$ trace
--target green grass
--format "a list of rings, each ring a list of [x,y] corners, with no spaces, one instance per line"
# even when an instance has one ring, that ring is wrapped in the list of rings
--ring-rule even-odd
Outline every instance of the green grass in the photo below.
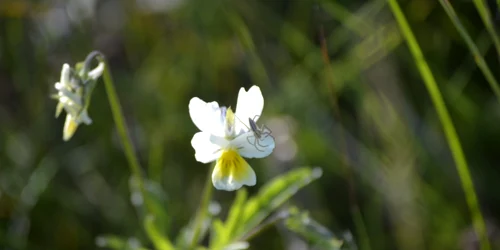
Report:
[[[439,0],[442,6],[448,15],[453,24],[457,29],[474,57],[476,63],[482,72],[493,91],[497,98],[500,103],[500,87],[494,76],[488,66],[481,52],[472,39],[458,17],[454,9],[450,3],[446,0]],[[497,39],[493,39],[495,46],[497,45]],[[490,34],[495,37],[496,37],[496,34]]]
[[[458,171],[468,206],[472,215],[473,224],[476,232],[479,237],[482,250],[488,250],[490,247],[486,231],[485,223],[481,211],[465,156],[458,136],[439,89],[432,73],[416,39],[397,1],[395,0],[389,0],[390,7],[394,15],[407,42],[409,48],[431,98],[441,123]]]

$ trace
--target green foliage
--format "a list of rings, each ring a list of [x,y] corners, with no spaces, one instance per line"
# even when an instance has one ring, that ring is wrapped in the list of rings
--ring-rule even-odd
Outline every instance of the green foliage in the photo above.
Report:
[[[153,215],[146,217],[144,223],[144,227],[149,238],[157,250],[173,250],[174,248],[169,239],[165,236],[160,233],[157,228],[154,217]]]
[[[323,171],[319,168],[299,168],[291,171],[286,175],[277,177],[262,187],[257,196],[252,198],[247,201],[241,215],[241,221],[237,224],[241,225],[237,228],[233,228],[235,236],[242,236],[250,233],[252,229],[258,225],[276,209],[289,199],[299,190],[313,181],[321,177]]]
[[[104,235],[97,238],[96,239],[96,244],[97,246],[109,249],[124,250],[148,250],[148,248],[146,248],[142,247],[137,239],[135,239],[131,238],[127,239],[114,235]]]
[[[500,241],[498,146],[500,141],[499,84],[500,41],[498,34],[500,0],[453,1],[449,0],[235,1],[222,0],[92,1],[31,1],[1,0],[0,5],[0,249],[65,249],[147,249],[212,250],[305,248],[318,249],[489,249],[497,249]],[[234,105],[238,88],[259,85],[266,100],[262,121],[272,130],[277,142],[275,152],[265,159],[249,161],[259,177],[257,186],[228,193],[212,190],[209,167],[195,161],[191,141],[196,129],[189,117],[187,105],[193,96]],[[65,108],[51,101],[63,62],[74,66],[79,78],[87,84],[84,103],[93,121],[92,126],[81,126],[69,142],[61,141],[64,120],[52,116]],[[85,62],[89,65],[106,64],[104,75],[96,81],[86,77]],[[323,168],[322,178],[298,193],[314,179],[315,169],[291,167],[299,165],[317,165]],[[104,52],[93,52],[87,61],[84,56],[94,49]],[[288,202],[301,208],[287,209]]]
[[[202,238],[210,231],[210,249],[217,249],[232,250],[245,249],[249,246],[245,241],[262,229],[262,223],[266,217],[273,213],[303,187],[322,176],[322,170],[319,168],[298,168],[275,178],[261,188],[255,196],[247,199],[247,190],[241,189],[237,192],[235,200],[229,209],[228,215],[224,223],[216,217],[220,209],[216,203],[212,203],[209,207],[209,211],[203,221],[200,225],[196,224],[194,218],[185,228],[181,230],[175,242],[175,248],[171,243],[167,235],[158,231],[157,224],[153,214],[146,217],[144,221],[144,228],[150,240],[157,250],[187,249],[193,240],[193,234],[196,230],[195,226],[201,226],[200,238]],[[306,221],[297,220],[297,214],[294,209],[291,214],[291,218],[287,219],[287,223],[292,231],[302,235],[305,227],[321,228],[320,224],[302,224]],[[99,246],[111,247],[114,248],[126,246],[126,242],[118,237],[98,237]],[[314,233],[305,237],[321,237],[314,240],[314,244],[318,243],[324,244],[329,243],[324,246],[333,246],[335,242],[332,235],[324,242],[315,242],[322,239],[327,236],[315,235]],[[198,248],[203,246],[194,246]]]
[[[477,234],[480,239],[481,249],[485,250],[490,249],[485,223],[479,204],[468,165],[457,133],[433,74],[429,67],[417,41],[409,25],[396,0],[390,0],[389,3],[397,21],[406,39],[411,52],[433,102],[444,131],[452,154],[455,161],[457,171],[458,171],[467,202],[473,218],[473,223]]]
[[[291,215],[285,220],[285,224],[288,229],[300,235],[306,239],[311,245],[320,249],[336,250],[340,250],[343,245],[343,241],[342,241],[326,228],[316,221],[312,219],[307,211],[301,211],[295,207],[291,207],[288,212]]]
[[[216,221],[213,226],[213,235],[211,238],[210,246],[215,249],[220,249],[223,247],[241,240],[247,239],[257,233],[259,225],[272,213],[288,200],[298,191],[303,187],[320,177],[322,173],[321,168],[297,168],[281,176],[276,177],[261,188],[256,196],[252,197],[247,200],[247,192],[243,189],[238,191],[225,223],[220,221]]]

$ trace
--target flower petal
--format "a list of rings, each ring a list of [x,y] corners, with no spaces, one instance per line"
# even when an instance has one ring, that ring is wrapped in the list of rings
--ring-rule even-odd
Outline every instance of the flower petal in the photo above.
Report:
[[[203,163],[207,163],[215,161],[221,154],[221,148],[219,145],[215,144],[211,141],[211,134],[207,132],[197,132],[193,137],[191,141],[191,145],[195,150],[195,156],[196,160]]]
[[[192,120],[195,125],[203,132],[207,132],[214,135],[224,137],[224,120],[221,113],[221,109],[216,101],[207,103],[199,98],[195,97],[190,100],[189,107],[189,112]]]
[[[64,104],[62,102],[58,102],[57,107],[56,105],[56,109],[55,118],[59,118],[58,117],[61,113],[64,107]]]
[[[216,135],[211,135],[210,138],[210,142],[217,145],[221,148],[227,148],[227,146],[231,143],[223,137],[215,136]]]
[[[232,141],[231,140],[231,145],[236,148],[237,148],[240,155],[246,158],[262,158],[266,157],[272,153],[275,147],[275,142],[274,138],[271,134],[270,130],[264,129],[260,137],[256,136],[253,131],[250,131],[240,135]]]
[[[103,62],[100,62],[97,67],[92,70],[88,73],[88,77],[94,80],[98,78],[102,75],[103,71],[104,71],[105,65]]]
[[[71,69],[69,65],[69,64],[64,63],[61,72],[60,84],[65,85],[69,83],[70,77]]]
[[[78,121],[81,122],[86,123],[84,124],[88,125],[92,124],[92,120],[89,116],[87,110],[88,109],[83,109],[80,115],[79,114],[79,118]]]
[[[240,188],[244,185],[250,186],[254,186],[256,183],[256,176],[254,171],[246,161],[234,150],[228,150],[223,152],[221,156],[217,161],[217,163],[212,174],[212,182],[215,188],[219,190],[232,191],[236,190]]]
[[[257,122],[262,112],[264,105],[264,100],[260,88],[257,86],[253,86],[247,91],[242,87],[239,92],[238,97],[235,116],[239,119],[236,125],[236,132],[238,135],[242,131],[248,131],[250,127],[248,120],[250,118]]]
[[[63,130],[63,140],[66,141],[67,141],[72,137],[76,130],[79,124],[77,123],[71,115],[72,114],[67,114]]]

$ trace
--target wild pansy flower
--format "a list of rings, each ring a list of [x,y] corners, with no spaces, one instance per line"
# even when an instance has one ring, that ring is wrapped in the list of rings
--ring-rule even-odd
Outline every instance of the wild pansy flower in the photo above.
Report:
[[[90,125],[92,121],[87,112],[88,102],[90,98],[90,93],[96,80],[102,73],[104,69],[104,64],[100,63],[97,67],[88,73],[81,67],[80,72],[77,72],[67,64],[64,64],[61,71],[60,81],[55,83],[55,87],[57,94],[53,97],[58,100],[55,117],[57,118],[62,112],[63,109],[67,112],[63,132],[63,140],[68,141],[73,135],[80,124]]]
[[[248,158],[262,158],[271,154],[275,146],[274,138],[269,133],[259,136],[255,135],[249,120],[256,122],[260,116],[264,105],[264,100],[259,87],[253,86],[247,91],[243,88],[240,89],[237,102],[236,111],[232,111],[231,107],[227,108],[223,106],[219,107],[218,103],[214,101],[207,103],[197,97],[191,99],[189,105],[189,111],[192,120],[201,132],[196,133],[193,137],[191,143],[195,151],[195,157],[198,162],[207,163],[217,161],[212,174],[212,182],[215,188],[220,190],[233,191],[242,187],[243,185],[252,186],[256,184],[256,176],[254,171],[243,157]]]

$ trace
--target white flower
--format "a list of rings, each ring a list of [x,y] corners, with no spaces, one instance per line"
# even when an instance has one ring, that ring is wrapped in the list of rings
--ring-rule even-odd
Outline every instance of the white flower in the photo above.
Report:
[[[64,64],[62,68],[60,81],[55,83],[55,87],[58,92],[56,96],[59,102],[56,108],[56,118],[60,115],[63,109],[67,112],[63,132],[63,140],[68,141],[74,134],[79,124],[83,123],[89,125],[93,122],[88,115],[87,111],[84,105],[84,98],[83,94],[84,88],[79,83],[77,78],[71,77],[72,72],[70,67],[68,64]]]
[[[189,105],[189,110],[191,118],[194,123],[201,131],[195,134],[192,139],[191,143],[195,151],[195,157],[198,162],[207,163],[217,160],[216,165],[212,174],[212,182],[215,188],[220,190],[233,191],[242,187],[243,185],[252,186],[256,184],[256,176],[254,171],[250,166],[242,157],[249,158],[262,158],[271,154],[275,146],[274,138],[268,133],[259,137],[250,129],[249,119],[257,121],[262,111],[264,104],[263,97],[259,87],[253,85],[248,92],[241,88],[239,92],[235,114],[231,108],[220,107],[216,101],[207,103],[196,97],[191,99]]]

